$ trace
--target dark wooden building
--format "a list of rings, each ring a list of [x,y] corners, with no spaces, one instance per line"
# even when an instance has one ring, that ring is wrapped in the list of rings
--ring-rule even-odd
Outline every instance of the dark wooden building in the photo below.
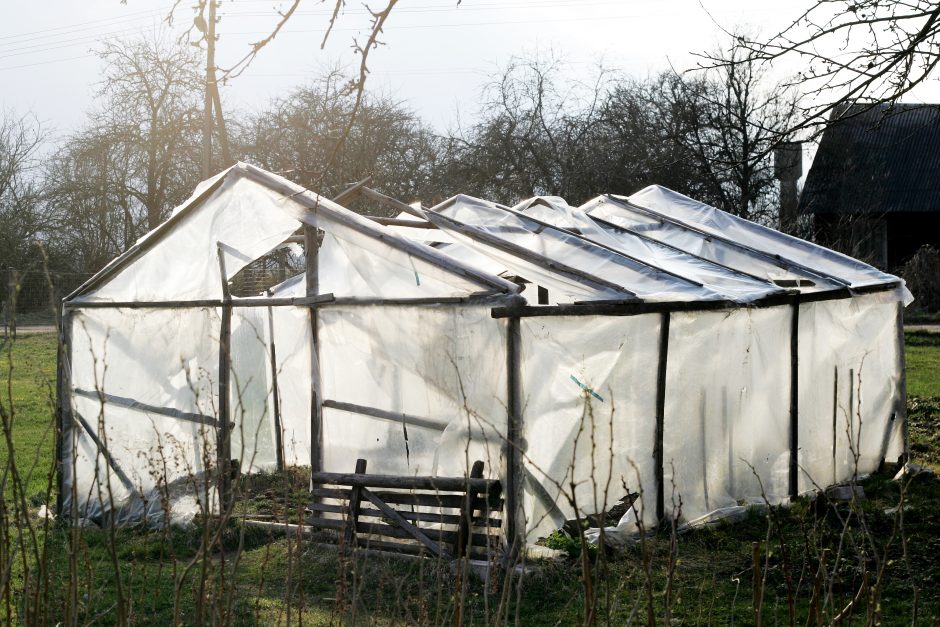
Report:
[[[878,106],[865,111],[866,105],[854,105],[826,130],[806,180],[800,203],[800,214],[811,215],[817,242],[869,262],[882,269],[896,270],[925,243],[940,247],[940,105],[895,104]]]

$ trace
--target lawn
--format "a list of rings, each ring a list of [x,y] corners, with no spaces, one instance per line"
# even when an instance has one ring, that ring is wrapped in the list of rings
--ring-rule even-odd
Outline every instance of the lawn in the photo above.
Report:
[[[752,512],[742,521],[679,535],[661,533],[639,545],[609,554],[590,553],[585,562],[572,558],[543,564],[522,578],[496,578],[486,584],[473,580],[463,589],[447,567],[427,559],[414,562],[343,554],[296,538],[269,535],[233,521],[220,528],[207,521],[187,529],[79,529],[54,526],[45,529],[33,518],[35,542],[13,532],[24,528],[6,508],[1,512],[9,530],[0,558],[12,563],[10,590],[0,601],[0,621],[39,624],[59,621],[104,624],[328,624],[332,623],[431,624],[454,622],[456,607],[462,607],[464,623],[519,622],[523,624],[571,624],[584,621],[585,583],[590,581],[598,597],[598,622],[610,624],[647,623],[649,614],[679,624],[754,624],[755,572],[763,572],[761,617],[765,624],[789,624],[791,611],[799,624],[810,624],[817,613],[828,622],[858,595],[849,623],[865,624],[879,616],[882,624],[940,624],[940,481],[915,478],[903,490],[887,471],[864,480],[865,500],[837,505],[803,499],[788,508]],[[28,335],[0,347],[4,390],[0,395],[4,415],[11,416],[16,461],[30,512],[45,500],[53,457],[52,416],[55,363],[54,335]],[[913,332],[907,336],[908,385],[911,398],[911,440],[915,461],[940,468],[940,337]],[[243,501],[243,509],[263,513],[272,501],[296,499],[306,489],[303,472],[254,479],[252,497]],[[0,446],[0,460],[6,462],[6,446]],[[761,569],[754,571],[755,546]]]

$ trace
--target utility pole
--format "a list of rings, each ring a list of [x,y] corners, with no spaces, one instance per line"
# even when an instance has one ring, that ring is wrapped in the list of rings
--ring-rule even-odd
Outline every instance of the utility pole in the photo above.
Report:
[[[212,142],[213,120],[213,104],[216,85],[215,50],[216,37],[215,33],[217,0],[207,0],[208,6],[208,12],[205,36],[207,48],[206,75],[204,109],[203,132],[203,152],[202,171],[203,179],[209,178],[212,173]]]

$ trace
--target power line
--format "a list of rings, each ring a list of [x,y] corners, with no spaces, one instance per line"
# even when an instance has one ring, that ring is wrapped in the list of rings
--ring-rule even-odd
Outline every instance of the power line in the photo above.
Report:
[[[138,20],[147,17],[153,17],[165,12],[169,8],[163,9],[141,11],[119,16],[94,20],[34,31],[0,36],[0,41],[22,38],[28,38],[35,35],[40,36],[34,38],[44,38],[43,33],[52,33],[55,31],[64,31],[49,36],[56,36],[96,28],[99,26],[91,26],[84,28],[76,28],[92,24],[99,24],[107,22],[117,22]],[[111,26],[115,24],[102,24],[105,26]]]

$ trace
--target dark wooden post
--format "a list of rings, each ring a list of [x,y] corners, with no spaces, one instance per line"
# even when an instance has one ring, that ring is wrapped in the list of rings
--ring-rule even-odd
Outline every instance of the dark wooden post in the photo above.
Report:
[[[474,510],[473,504],[478,494],[471,486],[469,481],[460,513],[460,517],[458,529],[458,539],[455,548],[455,557],[459,559],[465,556],[469,545],[472,532],[472,521]],[[483,479],[484,462],[480,460],[473,462],[469,477],[472,479]]]
[[[273,307],[267,307],[268,319],[268,326],[270,342],[270,350],[271,386],[273,402],[273,416],[276,456],[276,466],[278,471],[282,471],[285,466],[284,457],[283,434],[283,429],[281,419],[278,379],[276,349],[274,337]]]
[[[316,307],[310,307],[309,311],[311,330],[311,398],[310,421],[310,461],[312,473],[322,470],[323,465],[322,454],[322,424],[321,387],[319,361],[318,316]],[[305,269],[306,295],[310,297],[317,296],[319,291],[318,270],[318,254],[319,246],[318,229],[314,226],[305,224],[304,228],[305,250]]]
[[[790,377],[791,383],[790,387],[789,462],[789,495],[791,500],[796,499],[799,493],[799,469],[798,465],[799,437],[799,414],[798,410],[799,398],[799,323],[800,301],[798,294],[792,306],[790,353]]]
[[[904,303],[899,301],[897,304],[897,336],[899,367],[899,397],[897,403],[896,414],[902,421],[903,445],[903,463],[908,463],[910,460],[909,426],[907,412],[906,367],[904,326]]]
[[[71,455],[72,446],[71,413],[71,336],[72,312],[62,306],[61,320],[58,339],[59,343],[57,355],[57,397],[58,425],[56,443],[57,499],[57,512],[59,516],[71,520],[71,513],[63,511],[65,491],[66,487],[64,482],[66,445]],[[73,498],[72,509],[76,506]],[[74,476],[71,481],[74,487]]]
[[[232,477],[231,458],[231,417],[230,402],[232,302],[224,260],[224,253],[220,242],[217,249],[222,286],[223,298],[219,345],[219,362],[218,385],[219,403],[218,408],[217,455],[219,476],[220,504],[223,513],[228,511],[232,503],[231,482]]]
[[[520,522],[522,518],[521,503],[519,496],[523,474],[522,455],[525,449],[522,433],[521,345],[520,317],[513,316],[508,318],[507,331],[507,375],[508,395],[507,438],[503,456],[505,467],[503,474],[506,483],[505,501],[506,540],[511,554],[523,547],[525,530],[520,528]]]
[[[664,426],[666,383],[670,326],[670,312],[663,312],[661,316],[661,327],[658,362],[657,379],[656,418],[653,448],[654,467],[656,484],[656,518],[659,523],[664,522],[665,512],[664,497],[665,493],[664,478]]]
[[[350,491],[345,532],[345,543],[347,548],[351,548],[354,544],[356,540],[356,530],[359,516],[362,490],[361,485],[353,485]],[[358,476],[365,474],[367,469],[367,460],[359,458],[356,463],[355,472]]]

